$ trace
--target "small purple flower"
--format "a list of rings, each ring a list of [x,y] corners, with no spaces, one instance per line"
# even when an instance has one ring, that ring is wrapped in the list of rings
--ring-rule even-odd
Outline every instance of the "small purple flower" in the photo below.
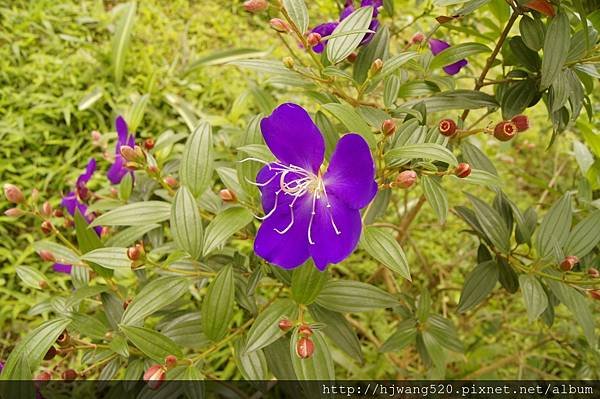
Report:
[[[118,184],[127,173],[133,173],[125,167],[125,162],[120,153],[121,146],[126,145],[131,147],[135,147],[135,137],[133,134],[129,136],[128,127],[122,116],[118,116],[115,121],[115,125],[118,137],[115,149],[115,160],[107,172],[107,177],[112,184]]]
[[[353,12],[355,11],[354,0],[347,0],[343,9],[340,14],[339,21],[335,22],[328,22],[315,26],[310,32],[318,33],[323,37],[331,35],[340,22],[349,16]],[[377,31],[380,22],[377,20],[378,12],[378,8],[383,5],[383,0],[362,0],[360,7],[365,7],[369,6],[373,7],[373,18],[369,27],[370,30]],[[322,53],[328,40],[325,40],[313,47],[313,51],[317,53]],[[372,39],[375,33],[369,33],[365,35],[360,44],[360,45],[368,44]]]
[[[278,160],[263,167],[257,175],[256,182],[262,193],[262,204],[265,215],[254,244],[255,252],[264,259],[286,269],[297,267],[312,257],[318,270],[324,270],[328,264],[341,262],[352,253],[358,242],[362,227],[360,212],[374,197],[377,191],[374,162],[368,145],[360,135],[352,133],[344,135],[337,145],[325,172],[323,166],[325,148],[323,136],[306,111],[297,104],[287,103],[276,108],[271,115],[261,121],[261,130],[266,143]]]
[[[0,361],[0,373],[2,373],[4,367],[4,363]]]
[[[453,75],[457,74],[460,70],[468,64],[468,62],[465,58],[452,64],[444,66],[443,69],[448,75]],[[429,44],[431,50],[433,55],[437,55],[451,45],[446,42],[441,40],[434,39],[430,39]]]

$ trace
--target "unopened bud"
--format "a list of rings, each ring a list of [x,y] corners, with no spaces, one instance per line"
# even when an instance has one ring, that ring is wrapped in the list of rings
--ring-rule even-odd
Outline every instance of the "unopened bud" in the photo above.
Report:
[[[396,124],[394,120],[392,119],[386,119],[382,124],[381,130],[384,135],[389,136],[393,135],[395,133],[396,129]]]
[[[59,218],[64,216],[64,212],[60,209],[55,209],[53,213],[54,217],[55,217]]]
[[[144,148],[147,150],[151,150],[154,148],[155,144],[155,142],[153,138],[147,138],[144,142]]]
[[[42,372],[35,376],[34,379],[36,381],[47,381],[51,380],[52,376],[48,371],[42,371]]]
[[[288,23],[279,18],[274,18],[269,21],[271,28],[278,32],[283,33],[285,33],[291,31],[291,29]]]
[[[494,137],[500,141],[508,141],[512,139],[516,135],[518,131],[517,127],[514,122],[506,121],[502,121],[495,126],[494,131]]]
[[[65,347],[69,345],[70,341],[70,337],[67,331],[65,330],[64,332],[59,335],[56,341],[57,344],[61,347]]]
[[[113,198],[117,198],[119,194],[119,192],[115,187],[111,187],[110,190],[110,196]]]
[[[451,137],[454,136],[457,130],[457,126],[454,120],[450,119],[444,119],[439,122],[438,127],[439,132],[443,135],[447,137]]]
[[[297,356],[301,358],[301,359],[305,359],[309,358],[313,355],[314,351],[314,345],[313,341],[309,338],[305,337],[301,337],[298,341],[296,345],[296,350]]]
[[[20,209],[15,207],[16,208],[11,208],[5,211],[4,214],[9,217],[19,217],[25,214],[25,212]]]
[[[107,226],[102,226],[100,234],[101,237],[104,237],[108,235],[110,231],[110,228]]]
[[[263,11],[267,9],[269,5],[267,0],[248,0],[243,3],[243,5],[244,9],[249,12],[255,13]]]
[[[44,234],[50,234],[53,230],[53,226],[51,222],[47,220],[44,220],[41,225],[41,229]]]
[[[600,289],[596,289],[594,290],[590,290],[589,293],[592,299],[599,300],[600,300]]]
[[[526,130],[530,128],[528,116],[522,115],[517,115],[511,119],[511,121],[516,127],[518,132],[521,132]]]
[[[134,170],[140,169],[140,165],[138,163],[130,161],[129,161],[125,163],[125,166],[127,169]]]
[[[40,250],[38,253],[38,254],[43,261],[53,262],[56,260],[55,257],[50,251],[46,250]]]
[[[165,184],[172,188],[176,187],[178,184],[177,180],[172,176],[166,176],[163,180]]]
[[[560,264],[561,269],[564,271],[569,271],[573,269],[579,262],[579,258],[576,256],[568,256],[564,258],[564,259]]]
[[[310,326],[306,324],[304,324],[300,326],[298,330],[299,335],[303,336],[308,337],[312,336],[313,332]]]
[[[370,73],[370,76],[374,76],[378,74],[381,70],[382,69],[384,64],[382,60],[380,58],[376,58],[371,65],[369,73]]]
[[[135,150],[131,147],[126,145],[122,145],[120,148],[120,154],[126,161],[131,162],[135,161],[137,157]]]
[[[74,226],[74,222],[73,219],[65,218],[63,223],[63,227],[66,228],[72,228]]]
[[[467,163],[459,163],[455,169],[455,175],[459,177],[460,178],[464,178],[470,175],[471,173],[471,166]]]
[[[127,253],[128,258],[133,261],[139,260],[141,253],[140,249],[136,246],[128,248]]]
[[[405,170],[398,174],[398,175],[395,180],[395,185],[401,188],[408,188],[410,187],[416,182],[417,178],[417,174],[415,171],[411,170]]]
[[[417,32],[411,37],[410,42],[412,44],[419,44],[423,42],[426,38],[426,36],[421,32]]]
[[[600,277],[600,273],[597,269],[592,267],[587,270],[588,276],[593,277],[591,278],[596,278]]]
[[[348,58],[346,58],[348,62],[353,63],[355,62],[358,56],[359,55],[355,52],[352,52],[351,54],[346,57]]]
[[[224,190],[220,190],[219,195],[222,201],[227,202],[235,202],[237,199],[236,193],[228,189],[222,189]]]
[[[151,174],[158,175],[160,171],[157,165],[151,165],[149,166],[148,167],[148,172]]]
[[[133,299],[129,298],[127,299],[123,302],[123,306],[122,304],[124,310],[126,310],[132,301],[132,300]]]
[[[307,38],[307,42],[310,47],[313,47],[321,43],[322,36],[318,33],[316,32],[312,32],[308,34]]]
[[[8,201],[17,204],[24,202],[25,199],[23,194],[21,190],[16,186],[8,183],[4,185],[4,193]]]
[[[285,57],[284,57],[282,61],[284,66],[289,69],[293,69],[294,67],[294,61],[292,57],[287,56]]]
[[[47,352],[44,357],[44,360],[51,360],[56,356],[57,352],[56,348],[53,346],[51,346]]]
[[[287,319],[283,319],[279,321],[278,325],[279,329],[283,331],[287,331],[291,329],[293,326],[293,322]]]
[[[95,130],[91,132],[91,138],[94,144],[96,144],[101,140],[102,136],[100,132],[96,130]]]
[[[165,366],[167,370],[173,369],[177,364],[177,360],[176,356],[172,355],[168,355],[165,359]]]
[[[52,216],[52,212],[53,210],[51,204],[47,201],[45,202],[44,202],[42,206],[41,211],[42,216],[47,217],[48,217]]]
[[[75,380],[78,376],[78,374],[75,370],[71,369],[68,369],[64,371],[61,376],[62,380],[69,381]]]
[[[165,379],[165,369],[160,365],[153,365],[147,369],[143,376],[143,379],[147,384],[150,389],[154,390],[158,389]]]

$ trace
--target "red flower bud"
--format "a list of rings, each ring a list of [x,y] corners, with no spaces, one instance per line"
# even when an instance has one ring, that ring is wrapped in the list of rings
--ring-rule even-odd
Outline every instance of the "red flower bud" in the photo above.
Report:
[[[263,11],[267,9],[269,5],[267,0],[248,0],[243,3],[243,6],[246,11],[254,13]]]
[[[4,212],[5,215],[9,217],[19,217],[25,214],[25,212],[18,208],[10,208]]]
[[[321,42],[322,37],[319,33],[313,32],[312,32],[308,34],[307,38],[307,42],[310,47],[313,47],[317,45]]]
[[[176,187],[178,184],[177,180],[172,176],[166,176],[163,180],[165,184],[172,188]]]
[[[423,42],[426,38],[426,36],[421,32],[417,32],[411,37],[410,42],[412,44],[419,44]]]
[[[5,184],[4,187],[4,193],[8,201],[17,204],[24,202],[25,199],[23,194],[21,190],[16,186],[12,184]]]
[[[59,218],[64,216],[64,212],[60,209],[55,209],[53,213],[54,217],[55,217]]]
[[[279,321],[278,326],[282,331],[286,331],[290,330],[293,326],[293,322],[287,319],[283,319]]]
[[[448,137],[452,137],[456,132],[457,130],[457,126],[454,120],[450,119],[444,119],[439,122],[438,127],[439,132],[443,135]]]
[[[69,381],[75,380],[78,376],[78,374],[75,370],[71,369],[68,369],[64,371],[61,376],[62,380]]]
[[[353,63],[355,62],[358,56],[359,55],[355,52],[352,52],[351,54],[346,57],[348,58],[346,58],[348,62]]]
[[[471,173],[471,166],[467,163],[459,163],[455,169],[455,175],[459,177],[460,178],[464,178],[470,175]]]
[[[158,389],[165,379],[165,370],[163,366],[157,364],[148,368],[144,374],[142,379],[148,384],[149,388],[154,390]]]
[[[154,148],[155,144],[155,142],[153,138],[147,138],[144,142],[144,148],[147,150],[151,150]]]
[[[406,170],[400,173],[399,173],[395,180],[395,185],[402,188],[408,188],[410,187],[416,182],[417,178],[417,173],[412,170]]]
[[[53,226],[51,222],[47,220],[44,220],[41,225],[41,229],[44,234],[50,234],[53,230]]]
[[[56,356],[57,352],[56,348],[53,346],[51,346],[47,352],[44,357],[44,360],[51,360]]]
[[[587,272],[589,276],[593,278],[597,278],[600,277],[600,273],[597,269],[592,267],[593,268],[589,268]]]
[[[123,306],[122,304],[124,310],[126,310],[132,301],[132,300],[133,299],[129,298],[127,299],[123,302]]]
[[[107,226],[102,226],[101,231],[101,232],[100,236],[103,237],[107,236],[109,234],[110,230],[111,229]]]
[[[169,370],[173,368],[177,365],[177,360],[176,356],[172,355],[168,355],[165,359],[165,367]]]
[[[53,216],[52,215],[52,208],[51,204],[47,201],[45,202],[44,202],[42,206],[41,211],[42,216],[47,217]]]
[[[40,250],[38,253],[38,254],[43,261],[54,262],[56,260],[54,255],[50,251],[46,250]]]
[[[35,376],[34,379],[34,380],[39,381],[47,381],[51,380],[52,376],[48,371],[42,371],[42,372]]]
[[[516,127],[518,132],[521,132],[526,130],[530,128],[528,116],[522,115],[517,115],[511,119],[511,121]]]
[[[59,335],[56,341],[57,344],[61,347],[65,347],[69,345],[70,341],[70,337],[67,331],[65,330],[64,332]]]
[[[383,62],[380,58],[376,58],[371,65],[369,72],[371,76],[374,76],[380,72],[383,67],[384,63]]]
[[[237,201],[237,198],[236,193],[228,189],[224,189],[219,191],[219,196],[223,202],[233,202]]]
[[[573,269],[579,262],[579,261],[578,257],[574,256],[568,256],[564,258],[564,259],[560,264],[561,269],[564,271],[569,271]]]
[[[313,341],[309,338],[305,337],[301,337],[298,341],[296,345],[296,355],[302,359],[305,359],[309,358],[313,355],[314,351],[314,345]]]
[[[140,249],[136,246],[132,247],[129,247],[127,251],[127,255],[130,260],[135,261],[139,259],[141,254],[141,253]]]
[[[600,289],[594,289],[596,290],[591,290],[589,291],[591,298],[596,300],[600,300]]]
[[[288,23],[279,18],[274,18],[270,20],[270,26],[276,31],[282,33],[290,32],[292,30],[291,29]]]
[[[136,160],[137,156],[135,150],[131,147],[127,145],[122,145],[120,148],[120,155],[127,161],[132,162]]]
[[[395,133],[396,129],[397,128],[394,120],[392,119],[386,119],[382,124],[381,130],[384,135],[389,136]]]
[[[313,332],[310,326],[306,324],[304,324],[300,326],[298,330],[299,335],[303,336],[308,337],[312,336]]]
[[[495,126],[494,131],[494,137],[500,141],[508,141],[512,139],[516,135],[518,131],[517,127],[514,122],[506,121],[502,121]]]
[[[556,15],[554,8],[550,2],[546,0],[532,0],[525,4],[524,3],[524,7],[532,9],[537,11],[547,16],[552,17]]]

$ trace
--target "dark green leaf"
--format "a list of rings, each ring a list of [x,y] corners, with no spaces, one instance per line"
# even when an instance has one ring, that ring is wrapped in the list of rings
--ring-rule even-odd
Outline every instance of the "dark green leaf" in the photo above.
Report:
[[[372,226],[367,226],[364,231],[360,244],[362,248],[370,254],[374,258],[393,271],[410,281],[411,279],[408,263],[404,252],[399,244],[392,235],[380,228]]]
[[[497,249],[505,253],[510,252],[510,232],[507,228],[505,222],[496,210],[480,199],[467,193],[466,194],[474,208],[477,219],[481,228],[485,233],[487,237]]]
[[[208,122],[203,121],[199,123],[187,140],[181,162],[179,171],[182,183],[189,188],[194,197],[198,197],[210,185],[214,167],[213,164],[213,142],[211,126]]]
[[[563,11],[558,13],[555,17],[551,19],[546,33],[543,48],[544,56],[542,60],[541,77],[541,81],[540,85],[542,89],[548,88],[553,83],[556,76],[562,69],[567,58],[570,42],[570,32],[568,16]]]
[[[318,305],[314,304],[309,306],[310,313],[316,321],[326,324],[322,331],[337,346],[358,361],[363,363],[363,357],[360,343],[352,327],[342,314],[328,310]]]
[[[415,342],[415,340],[417,333],[417,329],[416,320],[412,319],[408,319],[400,323],[397,328],[395,332],[387,339],[379,349],[380,352],[393,352],[399,351],[411,344]]]
[[[203,232],[203,228],[195,198],[189,190],[184,185],[177,191],[172,205],[170,225],[173,238],[178,247],[190,254],[195,260],[202,254]]]
[[[156,331],[147,328],[122,325],[120,325],[120,328],[128,339],[142,352],[151,359],[162,364],[167,356],[172,355],[179,357],[183,357],[181,350],[171,339]]]
[[[494,261],[490,261],[478,264],[466,278],[458,306],[458,312],[463,313],[477,305],[489,295],[495,286],[498,280],[498,268]]]
[[[544,311],[548,305],[548,298],[539,280],[533,275],[523,274],[519,276],[519,283],[527,311],[529,322],[535,321]]]
[[[188,289],[188,283],[186,279],[179,277],[168,276],[161,277],[150,282],[142,288],[140,292],[136,295],[123,314],[121,322],[126,325],[135,325],[143,321],[146,317],[178,300]]]
[[[210,223],[207,228],[204,237],[204,241],[203,256],[208,254],[223,244],[234,234],[253,221],[253,215],[247,209],[240,207],[231,207],[218,214]]]
[[[571,198],[569,192],[561,197],[549,210],[546,214],[540,225],[536,239],[536,246],[540,256],[544,258],[550,257],[554,255],[554,249],[555,245],[562,248],[566,243],[569,237],[569,232],[571,227],[572,219]]]
[[[233,270],[232,266],[227,266],[220,270],[213,282],[209,285],[207,293],[202,303],[202,324],[203,330],[206,336],[214,341],[217,341],[225,336],[229,325],[233,318],[234,306],[234,292],[235,288]]]
[[[381,308],[386,308],[398,306],[398,300],[389,293],[369,284],[356,281],[346,281],[338,280],[336,281],[329,281],[325,286],[317,298],[316,303],[328,309],[339,312],[361,312]]]
[[[248,333],[246,351],[250,352],[264,347],[271,344],[285,334],[278,326],[279,321],[284,319],[291,320],[295,320],[298,310],[298,306],[292,301],[288,299],[279,299],[274,302],[259,314]]]
[[[329,274],[325,271],[321,271],[317,269],[313,263],[309,261],[294,270],[292,276],[291,290],[293,299],[298,303],[307,305],[313,302],[321,291],[327,281]]]

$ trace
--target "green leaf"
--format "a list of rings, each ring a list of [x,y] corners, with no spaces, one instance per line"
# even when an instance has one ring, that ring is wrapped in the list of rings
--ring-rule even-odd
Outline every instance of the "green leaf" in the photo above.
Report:
[[[383,79],[397,71],[402,65],[411,60],[419,55],[417,52],[410,51],[408,52],[404,52],[385,60],[383,67],[379,74],[374,77],[374,83],[378,82]]]
[[[417,325],[415,319],[409,319],[402,322],[397,326],[396,330],[382,345],[379,349],[380,352],[395,352],[399,351],[403,349],[407,346],[415,342],[415,340],[417,333]]]
[[[565,246],[565,254],[569,256],[576,256],[581,259],[595,248],[600,241],[600,211],[595,211],[576,225],[571,232]]]
[[[344,60],[357,48],[364,37],[366,33],[356,33],[335,37],[327,42],[326,51],[327,57],[333,65]],[[368,29],[372,19],[373,13],[373,7],[361,7],[353,12],[340,23],[333,32],[333,35],[344,33],[349,31],[362,30]]]
[[[460,109],[495,108],[499,106],[497,100],[491,95],[477,91],[460,89],[462,90],[446,91],[426,98],[420,99],[405,103],[405,106],[412,106],[420,102],[425,103],[428,113]]]
[[[358,56],[354,63],[353,70],[353,76],[355,81],[362,84],[368,76],[368,72],[373,62],[377,59],[383,60],[386,58],[389,39],[389,31],[386,26],[381,26],[370,42],[365,46],[363,50],[359,52]]]
[[[278,326],[279,321],[284,319],[291,320],[295,320],[298,312],[298,306],[292,301],[288,299],[279,299],[274,302],[259,314],[248,332],[246,348],[246,352],[251,352],[265,347],[276,341],[285,334]]]
[[[127,53],[132,32],[136,14],[137,3],[134,1],[132,2],[123,4],[120,8],[116,24],[116,28],[112,40],[112,45],[111,58],[114,76],[117,86],[121,82],[123,75],[126,53]]]
[[[457,331],[451,321],[439,315],[432,315],[426,322],[425,330],[431,334],[443,347],[452,351],[460,353],[464,352],[464,347],[458,336]]]
[[[432,143],[425,143],[423,144],[411,144],[403,146],[399,148],[395,148],[389,151],[385,155],[385,161],[391,166],[398,166],[403,164],[412,159],[425,159],[435,161],[440,161],[448,164],[451,166],[455,166],[459,163],[453,153],[447,148],[441,145]]]
[[[129,349],[127,341],[122,334],[113,335],[113,336],[109,344],[109,348],[114,352],[125,358],[129,358]],[[141,371],[140,373],[137,375],[141,375]]]
[[[44,250],[50,252],[54,257],[58,263],[71,264],[80,264],[79,256],[70,249],[62,245],[46,240],[41,240],[43,241],[38,241],[33,244],[33,248],[38,252]]]
[[[47,285],[48,281],[45,276],[41,272],[36,269],[32,267],[26,266],[16,266],[15,270],[17,274],[24,284],[32,288],[37,289],[42,289],[42,285]]]
[[[111,247],[109,248],[102,248],[91,251],[81,256],[81,260],[97,264],[108,269],[130,269],[132,261],[127,257],[127,248]]]
[[[169,219],[171,211],[171,207],[169,203],[161,201],[144,201],[125,205],[112,210],[96,218],[90,225],[91,227],[100,226],[145,226],[149,224],[158,223]]]
[[[536,83],[532,80],[526,80],[508,84],[501,100],[502,105],[502,114],[504,119],[507,120],[523,112],[529,105],[538,93],[538,88]]]
[[[441,224],[445,223],[448,213],[448,201],[446,192],[441,185],[440,179],[426,176],[422,176],[421,181],[425,197],[437,216]]]
[[[368,252],[371,256],[391,270],[397,273],[411,282],[409,266],[403,250],[392,234],[390,234],[382,228],[371,226],[367,226],[364,231],[360,244],[363,249]]]
[[[545,258],[550,257],[554,255],[554,249],[555,245],[561,248],[565,245],[569,237],[572,220],[571,198],[569,192],[560,198],[549,210],[546,214],[541,223],[536,238],[536,246],[540,257]]]
[[[161,328],[161,332],[170,338],[180,346],[196,350],[208,346],[212,342],[202,333],[201,313],[194,310],[193,312],[187,313],[173,319],[163,327]]]
[[[201,312],[203,321],[202,325],[205,335],[213,341],[218,341],[226,335],[228,327],[233,318],[235,289],[233,269],[232,266],[226,266],[220,270],[216,277],[209,286],[206,296],[203,301]]]
[[[249,352],[243,350],[244,346],[242,340],[237,340],[235,344],[234,357],[236,365],[245,379],[251,381],[262,380],[266,380],[268,376],[268,370],[267,361],[264,353],[260,350]]]
[[[201,55],[199,58],[192,62],[186,71],[187,74],[203,67],[209,66],[226,64],[231,62],[255,58],[261,58],[267,55],[269,51],[260,50],[249,48],[235,48],[233,49],[220,50]]]
[[[502,185],[502,182],[499,176],[480,169],[472,169],[470,175],[464,178],[460,178],[453,176],[456,179],[460,179],[460,181],[484,186],[493,187],[498,187]]]
[[[122,179],[120,183],[119,184],[119,199],[125,202],[127,202],[129,199],[131,195],[133,187],[133,179],[132,174],[128,173],[127,173]]]
[[[218,214],[209,224],[205,232],[203,254],[205,256],[223,244],[234,234],[253,221],[253,216],[251,212],[244,208],[240,207],[231,207]]]
[[[449,65],[466,58],[471,55],[491,51],[487,46],[479,43],[464,43],[449,47],[437,54],[430,63],[430,69],[437,69]]]
[[[145,111],[150,99],[150,94],[145,94],[138,97],[132,105],[127,115],[126,119],[128,123],[128,127],[130,131],[137,131],[140,124],[142,122]],[[131,181],[131,175],[127,174],[124,178],[125,179],[129,178]]]
[[[493,261],[487,261],[476,266],[470,274],[466,277],[465,282],[457,309],[459,313],[463,313],[477,305],[487,297],[494,288],[498,280],[498,269],[496,263]]]
[[[212,130],[208,122],[203,121],[199,123],[191,135],[187,139],[179,170],[182,183],[189,188],[194,197],[198,197],[210,185],[214,167],[213,164],[213,143]]]
[[[107,239],[105,244],[109,247],[127,247],[129,246],[141,238],[146,234],[155,229],[162,227],[158,224],[150,224],[146,225],[134,226],[126,228],[112,236]]]
[[[178,247],[190,254],[195,260],[202,254],[203,234],[203,228],[197,204],[194,197],[187,187],[183,186],[177,191],[172,205],[170,225],[173,238]]]
[[[314,353],[310,358],[302,359],[296,354],[296,343],[299,338],[297,328],[292,335],[290,349],[290,353],[294,370],[296,375],[299,380],[312,380],[331,381],[335,379],[335,375],[333,362],[329,348],[324,339],[320,331],[315,331],[311,337],[314,343]]]
[[[568,16],[563,12],[559,12],[555,17],[550,20],[545,37],[543,49],[544,55],[542,61],[540,89],[546,89],[552,84],[556,76],[562,69],[567,58],[570,44],[570,30]]]
[[[321,291],[328,279],[328,275],[327,271],[321,271],[315,267],[314,263],[309,261],[303,265],[293,270],[291,287],[293,299],[298,303],[307,305],[313,302]]]
[[[541,65],[541,60],[539,56],[536,51],[531,50],[524,42],[521,36],[513,36],[509,41],[509,45],[511,50],[519,65],[521,65],[528,69],[529,71],[536,72],[538,71]]]
[[[444,370],[446,365],[446,354],[443,349],[440,342],[430,333],[427,331],[423,331],[421,335],[423,344],[426,349],[429,356],[433,363],[437,369]]]
[[[376,144],[376,141],[371,129],[356,111],[348,105],[336,103],[323,104],[322,107],[341,122],[351,132],[359,133],[367,142],[370,148],[374,148]]]
[[[85,110],[89,108],[99,100],[103,96],[103,92],[102,88],[96,87],[93,91],[85,95],[81,100],[78,105],[78,110],[81,111]]]
[[[522,15],[519,25],[519,29],[524,43],[532,50],[537,52],[542,48],[544,41],[545,30],[544,25],[541,19],[537,18],[532,18],[526,15]]]
[[[339,312],[358,312],[369,311],[375,309],[396,307],[399,304],[397,299],[393,296],[385,291],[369,284],[356,281],[349,281],[338,280],[334,281],[329,281],[325,286],[317,298],[316,303],[328,309]]]
[[[508,229],[506,224],[498,212],[492,207],[480,199],[468,193],[465,193],[473,205],[476,217],[482,230],[485,232],[486,236],[496,248],[504,253],[508,253],[510,250],[510,232]]]
[[[544,311],[548,305],[548,298],[539,280],[534,275],[521,274],[519,277],[519,283],[527,311],[528,317],[530,323],[536,320]]]
[[[282,3],[285,10],[294,24],[295,24],[301,34],[306,33],[309,23],[309,17],[308,10],[306,4],[304,0],[283,0]]]
[[[80,313],[74,313],[69,316],[71,320],[71,329],[78,332],[86,337],[97,339],[106,339],[105,335],[108,330],[107,326],[95,317]]]
[[[178,345],[169,338],[159,332],[143,327],[138,327],[123,325],[118,326],[123,332],[129,341],[130,341],[142,352],[151,359],[161,364],[164,363],[166,356],[173,355],[179,358],[183,356],[182,352]]]
[[[363,362],[363,357],[360,343],[357,336],[352,327],[342,314],[328,310],[316,304],[309,305],[309,312],[316,321],[324,324],[325,326],[322,330],[325,335],[337,346],[359,362]]]
[[[180,277],[166,276],[151,281],[141,289],[141,291],[136,295],[123,314],[121,323],[127,325],[135,325],[141,322],[148,316],[178,300],[182,295],[188,291],[188,283],[186,279]]]
[[[290,342],[288,337],[282,337],[263,349],[263,351],[268,361],[269,368],[273,375],[279,380],[297,380],[290,355]]]

